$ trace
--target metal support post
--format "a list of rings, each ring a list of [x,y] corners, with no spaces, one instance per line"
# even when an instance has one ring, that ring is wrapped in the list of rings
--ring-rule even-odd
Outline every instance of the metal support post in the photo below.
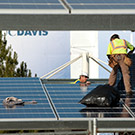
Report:
[[[89,53],[87,52],[83,52],[82,55],[82,73],[86,73],[89,77]]]
[[[89,120],[88,123],[88,135],[93,135],[93,121]]]
[[[94,118],[93,123],[93,135],[97,135],[97,120],[98,119]]]

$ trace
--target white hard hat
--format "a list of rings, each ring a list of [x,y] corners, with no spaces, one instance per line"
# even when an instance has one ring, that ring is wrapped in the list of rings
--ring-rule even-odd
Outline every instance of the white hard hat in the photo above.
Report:
[[[81,75],[85,76],[89,78],[87,73],[83,72]]]

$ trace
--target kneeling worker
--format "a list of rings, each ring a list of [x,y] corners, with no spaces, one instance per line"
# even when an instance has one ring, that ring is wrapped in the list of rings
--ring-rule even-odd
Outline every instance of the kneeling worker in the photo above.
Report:
[[[87,84],[87,86],[91,84],[90,80],[89,82],[88,79],[89,78],[88,75],[86,73],[82,73],[79,78],[80,79],[78,79],[73,83],[76,84],[85,84],[85,87]]]

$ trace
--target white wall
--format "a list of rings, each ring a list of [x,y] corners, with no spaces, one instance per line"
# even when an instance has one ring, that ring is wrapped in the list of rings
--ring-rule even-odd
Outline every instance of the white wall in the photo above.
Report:
[[[89,52],[89,54],[97,58],[98,58],[98,31],[71,31],[70,34],[70,42],[71,50],[70,48],[71,53],[70,56],[71,54],[70,58],[71,60],[75,58],[80,55],[83,51],[85,51]],[[82,71],[82,59],[79,59],[79,60],[70,66],[71,74],[71,78],[78,78]],[[89,78],[97,78],[99,77],[99,73],[98,68],[99,67],[94,61],[90,59],[89,68]]]

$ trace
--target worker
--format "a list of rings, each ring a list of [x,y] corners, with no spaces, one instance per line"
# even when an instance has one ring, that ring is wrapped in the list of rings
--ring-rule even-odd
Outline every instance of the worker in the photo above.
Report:
[[[80,79],[77,79],[74,83],[74,84],[78,84],[78,83],[82,86],[83,85],[87,86],[91,84],[90,80],[89,82],[88,79],[89,78],[88,75],[86,73],[82,73],[79,78]]]
[[[110,86],[114,86],[116,82],[117,72],[119,67],[120,67],[122,72],[124,84],[126,92],[126,96],[129,97],[127,96],[132,96],[133,94],[132,89],[131,91],[130,77],[129,73],[130,75],[129,67],[131,66],[132,62],[130,58],[128,58],[128,54],[134,53],[133,52],[135,49],[133,45],[132,45],[127,41],[123,39],[120,39],[119,35],[117,34],[113,34],[110,39],[110,43],[109,43],[107,51],[107,55],[109,59],[109,64],[111,68],[112,66],[112,71],[109,78],[109,82],[108,82]],[[128,50],[128,49],[130,49],[129,53]]]

